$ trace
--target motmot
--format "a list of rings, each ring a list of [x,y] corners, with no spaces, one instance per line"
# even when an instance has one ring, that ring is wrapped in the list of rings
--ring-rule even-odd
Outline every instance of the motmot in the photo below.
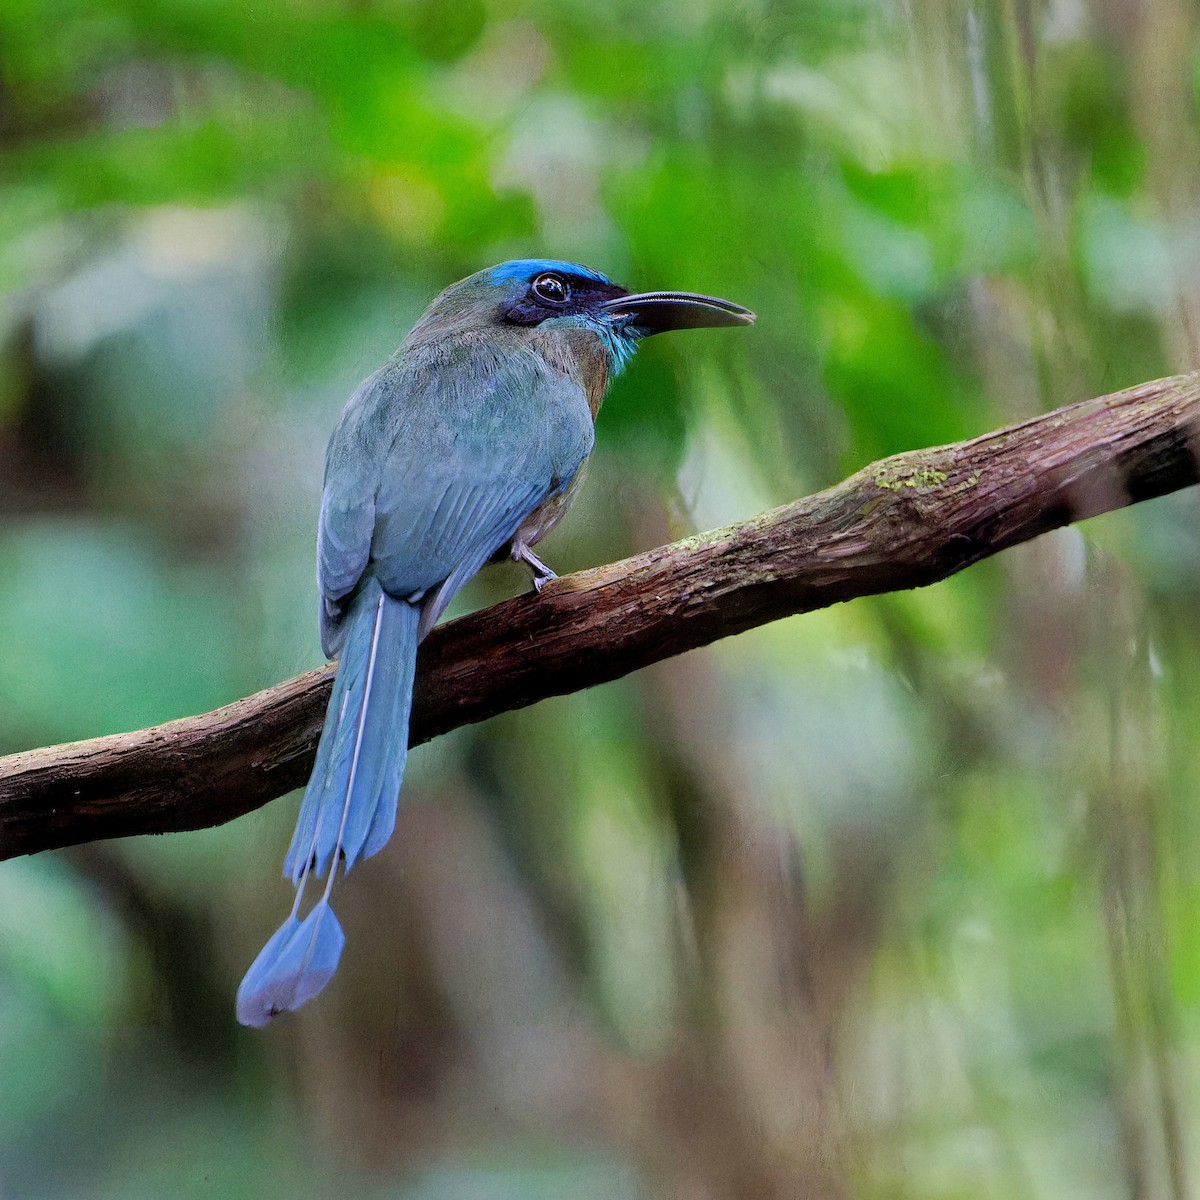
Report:
[[[317,539],[320,638],[325,656],[339,661],[323,728],[283,870],[297,890],[290,914],[253,962],[237,992],[237,1017],[242,1024],[260,1027],[281,1011],[296,1009],[321,992],[337,968],[346,938],[330,903],[335,876],[382,849],[393,832],[407,755],[415,663],[419,644],[462,586],[492,559],[506,555],[528,566],[537,592],[555,575],[533,551],[571,503],[593,445],[595,419],[607,387],[646,336],[670,330],[751,324],[755,314],[733,302],[690,292],[657,291],[633,294],[590,267],[553,260],[517,260],[474,273],[438,294],[388,363],[362,382],[348,401],[328,443]],[[325,876],[322,892],[302,918],[306,884]]]

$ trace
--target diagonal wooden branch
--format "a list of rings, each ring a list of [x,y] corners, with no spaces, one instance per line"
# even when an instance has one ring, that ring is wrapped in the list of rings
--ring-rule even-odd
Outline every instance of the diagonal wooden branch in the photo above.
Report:
[[[435,629],[421,649],[410,741],[415,745],[460,725],[612,679],[660,660],[770,621],[857,597],[934,583],[989,555],[1059,526],[1196,483],[1200,440],[1200,374],[1160,380],[1065,408],[966,442],[898,455],[869,466],[833,488],[746,521],[553,582],[540,595],[515,598]],[[310,767],[333,674],[326,666],[210,713],[139,731],[0,758],[0,859],[102,838],[200,828],[230,820],[303,783]]]

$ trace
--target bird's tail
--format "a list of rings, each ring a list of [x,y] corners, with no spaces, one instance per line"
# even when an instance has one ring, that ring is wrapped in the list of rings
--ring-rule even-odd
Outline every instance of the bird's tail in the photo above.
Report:
[[[298,886],[292,913],[259,954],[242,981],[237,998],[237,1017],[242,1024],[262,1026],[279,1011],[296,1009],[319,992],[335,972],[345,938],[328,900],[340,858],[347,872],[358,860],[382,850],[393,830],[407,754],[409,720],[420,614],[420,605],[388,596],[372,577],[356,597],[346,618],[348,628],[312,774],[305,792],[283,873]],[[329,872],[322,896],[303,919],[298,916],[304,887],[311,873],[319,877]]]

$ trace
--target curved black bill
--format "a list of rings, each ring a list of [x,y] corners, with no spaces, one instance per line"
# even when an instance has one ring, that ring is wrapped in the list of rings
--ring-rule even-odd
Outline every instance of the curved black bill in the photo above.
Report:
[[[757,317],[752,311],[727,300],[695,293],[661,291],[622,296],[606,301],[601,307],[605,314],[615,319],[627,315],[636,329],[648,335],[670,330],[691,328],[751,325]]]

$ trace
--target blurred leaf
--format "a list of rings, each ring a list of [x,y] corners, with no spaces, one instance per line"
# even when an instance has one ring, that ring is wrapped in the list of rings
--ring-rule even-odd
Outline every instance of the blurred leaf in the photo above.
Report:
[[[0,546],[5,568],[0,575],[0,627],[14,635],[21,651],[0,659],[0,725],[7,733],[10,749],[23,748],[22,740],[61,741],[142,727],[210,708],[233,697],[226,601],[194,572],[170,572],[128,528],[93,526],[47,521],[8,535]]]

